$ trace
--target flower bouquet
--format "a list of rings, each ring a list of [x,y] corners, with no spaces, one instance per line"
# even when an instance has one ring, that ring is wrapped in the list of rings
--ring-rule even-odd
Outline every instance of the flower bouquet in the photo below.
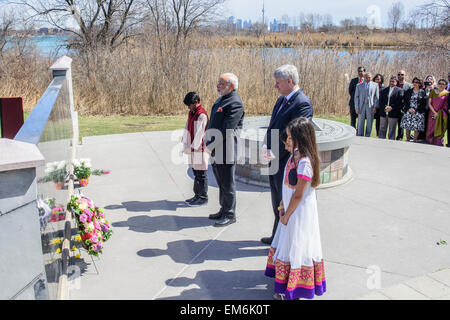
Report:
[[[65,211],[63,207],[62,206],[58,206],[53,208],[52,209],[50,220],[52,222],[57,222],[65,219]]]
[[[72,196],[66,208],[72,212],[76,220],[79,234],[81,238],[81,242],[84,248],[92,255],[98,256],[99,253],[102,253],[103,243],[109,239],[112,233],[110,221],[106,221],[103,209],[95,206],[91,200],[85,197],[79,196]]]
[[[88,185],[90,174],[91,176],[91,162],[89,158],[86,158],[82,159],[74,159],[72,162],[74,169],[74,174],[77,178],[79,182],[80,186],[84,187]]]
[[[41,180],[42,182],[53,181],[57,190],[61,190],[64,186],[64,184],[66,177],[68,173],[67,169],[67,165],[66,161],[62,160],[64,161],[51,162],[46,164],[46,168],[45,170],[46,176]]]

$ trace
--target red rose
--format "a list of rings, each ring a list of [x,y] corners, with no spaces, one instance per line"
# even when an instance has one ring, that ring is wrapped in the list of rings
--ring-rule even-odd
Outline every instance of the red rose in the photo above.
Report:
[[[87,233],[86,233],[82,235],[81,234],[81,238],[84,242],[85,241],[91,238],[91,234]]]

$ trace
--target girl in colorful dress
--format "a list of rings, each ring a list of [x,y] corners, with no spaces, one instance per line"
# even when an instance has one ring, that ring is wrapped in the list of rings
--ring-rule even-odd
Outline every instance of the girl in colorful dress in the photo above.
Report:
[[[267,276],[275,278],[275,293],[274,298],[280,300],[290,300],[304,298],[312,299],[316,295],[322,295],[326,290],[326,285],[318,219],[317,204],[315,188],[320,184],[320,162],[317,149],[314,127],[307,118],[301,117],[291,121],[286,128],[285,147],[291,154],[284,170],[284,177],[282,189],[282,201],[279,208],[280,214],[280,221],[270,249],[265,274]]]
[[[441,109],[442,117],[448,117],[448,105],[449,93],[446,89],[448,82],[444,79],[440,79],[438,82],[438,90],[430,90],[429,101],[428,100],[430,110],[427,129],[426,136],[427,141],[431,144],[439,146],[443,146],[443,133],[441,137],[436,137],[435,132],[436,119],[438,118],[438,114]],[[447,138],[450,139],[450,137]]]

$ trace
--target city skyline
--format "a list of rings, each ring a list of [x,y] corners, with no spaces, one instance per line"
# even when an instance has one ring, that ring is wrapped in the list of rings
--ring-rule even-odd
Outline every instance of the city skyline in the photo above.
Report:
[[[266,23],[273,22],[274,19],[280,20],[285,15],[295,19],[301,14],[310,14],[331,15],[335,25],[339,25],[340,21],[347,18],[366,17],[376,19],[379,24],[383,27],[388,27],[387,17],[387,13],[392,3],[399,1],[404,5],[405,11],[405,15],[412,9],[427,2],[423,0],[350,0],[333,1],[327,0],[320,2],[316,2],[296,0],[264,0],[265,10],[265,19]],[[247,20],[252,20],[253,23],[262,21],[263,0],[228,0],[225,6],[224,19],[232,16],[236,19]]]

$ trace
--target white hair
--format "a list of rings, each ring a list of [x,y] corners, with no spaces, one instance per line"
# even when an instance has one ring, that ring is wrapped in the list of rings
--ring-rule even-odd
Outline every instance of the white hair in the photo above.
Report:
[[[234,91],[238,89],[238,78],[235,74],[231,73],[225,73],[220,75],[220,78],[225,78],[225,80],[229,83],[233,84]]]
[[[278,68],[274,71],[274,77],[283,80],[291,79],[292,80],[294,85],[298,85],[299,81],[299,76],[297,68],[293,65],[286,64]]]

